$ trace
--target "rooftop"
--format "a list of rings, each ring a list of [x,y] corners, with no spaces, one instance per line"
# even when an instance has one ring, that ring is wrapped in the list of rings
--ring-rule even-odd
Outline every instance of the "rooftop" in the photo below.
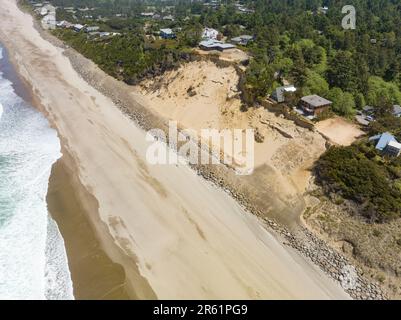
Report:
[[[332,101],[328,100],[317,95],[309,95],[311,96],[306,96],[301,99],[303,101],[314,107],[326,106],[327,105],[332,104]]]
[[[376,145],[376,149],[380,150],[380,151],[384,150],[387,145],[391,142],[395,142],[398,143],[393,135],[387,132],[369,138],[369,141],[378,141]]]
[[[167,34],[173,34],[174,33],[172,29],[168,28],[162,28],[164,29],[160,29],[160,32]]]
[[[278,89],[282,90],[286,92],[296,92],[297,90],[295,86],[293,85],[285,85],[287,86],[283,86],[276,89]]]
[[[199,43],[199,46],[201,46],[209,48],[217,48],[226,49],[235,48],[235,45],[227,43],[223,43],[223,42],[212,39],[207,39],[209,40],[204,40]]]

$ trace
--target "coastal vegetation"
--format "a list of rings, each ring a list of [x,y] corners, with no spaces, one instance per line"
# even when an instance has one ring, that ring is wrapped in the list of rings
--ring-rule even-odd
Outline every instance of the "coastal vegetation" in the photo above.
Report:
[[[134,33],[130,33],[123,36],[114,36],[107,39],[95,41],[88,40],[86,34],[82,33],[78,34],[71,30],[55,30],[54,34],[93,61],[107,73],[118,79],[122,80],[129,84],[135,84],[147,77],[151,77],[162,74],[167,70],[175,67],[179,65],[179,61],[187,60],[190,56],[181,44],[174,41],[155,40],[153,41],[144,41],[142,36]]]
[[[331,147],[318,161],[315,166],[315,172],[319,182],[327,193],[345,198],[354,201],[358,206],[360,213],[372,222],[385,222],[401,216],[401,162],[399,158],[392,158],[385,159],[380,156],[373,146],[365,143],[359,143],[348,147]]]

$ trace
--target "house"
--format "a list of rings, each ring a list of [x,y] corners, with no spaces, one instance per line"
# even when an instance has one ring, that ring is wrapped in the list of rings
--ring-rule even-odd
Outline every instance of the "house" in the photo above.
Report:
[[[319,7],[317,11],[319,14],[327,14],[327,13],[329,9],[327,6],[322,6],[324,7]]]
[[[286,94],[288,94],[296,92],[297,89],[292,85],[286,85],[288,86],[283,86],[276,88],[273,92],[271,96],[276,102],[281,103],[285,102]]]
[[[241,45],[245,46],[249,44],[248,43],[254,39],[254,37],[250,35],[242,35],[238,37],[236,37],[231,39],[231,42],[238,45],[238,44]]]
[[[100,32],[99,35],[100,38],[102,38],[110,36],[112,34],[109,32]]]
[[[394,116],[399,118],[400,116],[401,118],[401,106],[399,105],[393,105],[393,114]]]
[[[68,29],[73,28],[73,24],[67,21],[63,21],[65,20],[59,22],[55,25],[58,27]]]
[[[74,31],[79,32],[84,29],[84,26],[80,24],[75,24],[73,27]]]
[[[380,151],[384,154],[391,156],[397,157],[400,155],[401,151],[401,144],[397,141],[393,135],[387,132],[369,138],[369,141],[373,142],[377,143],[376,144],[375,148]]]
[[[387,146],[385,150],[386,154],[387,154],[390,156],[397,157],[400,155],[401,151],[401,143],[399,143],[396,141],[390,141]]]
[[[203,31],[202,35],[202,39],[207,40],[212,39],[217,40],[219,33],[217,30],[211,28],[207,28],[207,26]]]
[[[236,47],[235,45],[227,43],[224,43],[220,41],[211,39],[207,39],[209,40],[204,40],[199,43],[199,47],[203,50],[208,51],[212,50],[216,50],[223,51],[228,49],[232,49]]]
[[[143,17],[153,17],[154,16],[154,12],[142,12],[140,15]]]
[[[176,38],[176,36],[172,29],[168,28],[164,28],[166,29],[160,29],[160,34],[161,38],[166,39],[172,39]]]
[[[97,26],[89,26],[85,28],[85,32],[87,33],[99,31],[97,30],[101,29]]]
[[[88,38],[91,37],[96,37],[100,35],[100,32],[96,31],[94,32],[89,32],[88,34]]]
[[[306,114],[316,116],[330,108],[332,104],[332,102],[328,100],[317,95],[309,95],[311,96],[306,96],[300,99],[300,106],[302,109]]]
[[[163,19],[164,20],[170,21],[174,21],[174,17],[171,15],[166,15],[168,16],[164,16]]]

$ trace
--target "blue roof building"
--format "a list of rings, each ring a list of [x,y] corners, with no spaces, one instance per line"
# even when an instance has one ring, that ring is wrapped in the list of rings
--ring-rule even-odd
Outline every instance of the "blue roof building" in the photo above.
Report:
[[[373,141],[373,142],[377,141],[376,147],[375,148],[380,151],[389,155],[398,157],[400,155],[401,151],[401,144],[396,140],[394,136],[387,132],[369,138],[369,141]]]
[[[394,141],[396,141],[395,137],[389,133],[387,132],[369,138],[369,141],[378,141],[376,145],[376,149],[382,151],[387,146],[389,142]]]

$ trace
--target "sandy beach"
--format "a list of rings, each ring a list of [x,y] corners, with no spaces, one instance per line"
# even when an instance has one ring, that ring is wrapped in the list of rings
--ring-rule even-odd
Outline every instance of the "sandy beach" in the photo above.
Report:
[[[247,212],[226,193],[200,177],[186,165],[149,165],[144,157],[149,143],[145,141],[145,132],[119,110],[111,100],[92,87],[79,76],[61,49],[43,39],[33,26],[32,17],[18,9],[15,0],[2,0],[0,6],[0,40],[7,48],[22,77],[29,83],[42,109],[58,132],[63,144],[64,158],[64,169],[59,170],[50,191],[49,209],[64,216],[55,216],[66,243],[76,298],[201,299],[348,299],[348,295],[332,280],[310,262],[282,243],[267,230],[258,218]],[[99,259],[103,267],[94,279],[88,279],[84,261],[77,259],[86,252]],[[86,242],[76,240],[86,231]],[[67,206],[62,204],[62,199],[67,199]],[[68,199],[76,199],[77,203],[70,203]],[[96,264],[96,260],[91,260],[89,264]],[[78,225],[75,231],[74,218]]]

